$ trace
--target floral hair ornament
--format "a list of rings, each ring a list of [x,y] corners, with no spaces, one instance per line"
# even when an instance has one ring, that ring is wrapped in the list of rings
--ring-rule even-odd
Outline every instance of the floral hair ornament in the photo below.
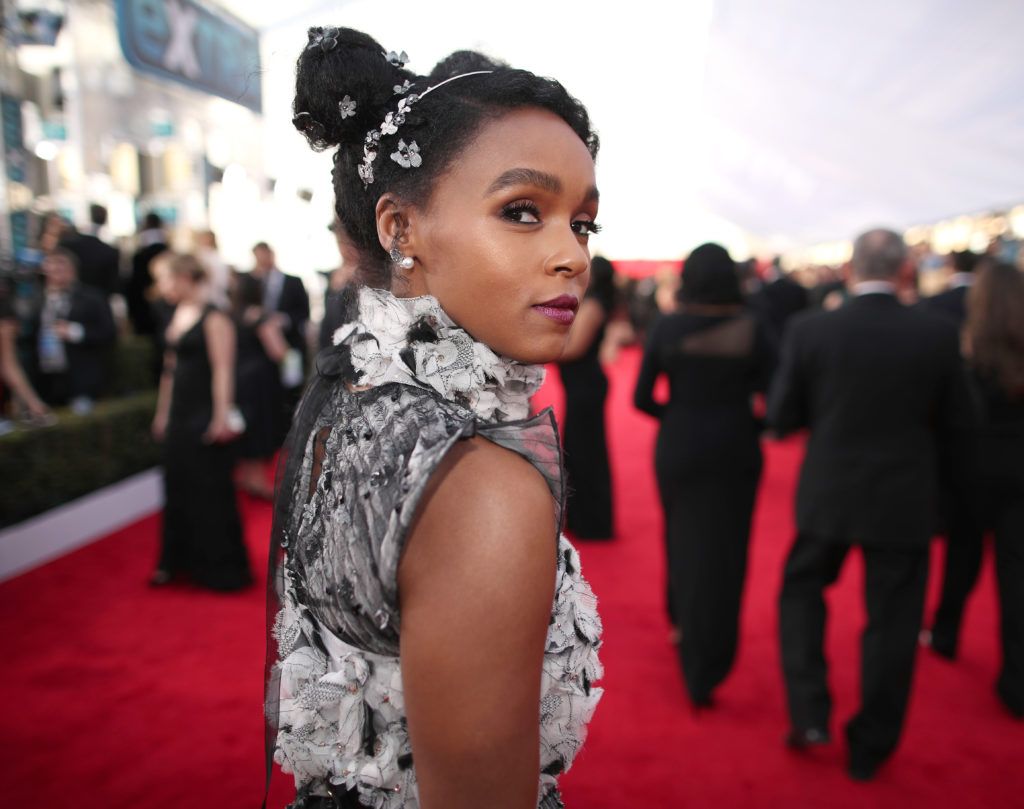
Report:
[[[408,145],[400,138],[396,151],[389,156],[403,168],[411,168],[418,167],[422,164],[422,159],[419,153],[419,148],[414,140]]]
[[[396,67],[401,68],[407,64],[409,60],[408,54],[404,51],[397,53],[394,51],[383,53],[383,54],[389,63]]]
[[[337,46],[339,29],[335,27],[328,27],[324,28],[314,27],[309,29],[308,34],[310,40],[306,50],[316,49],[318,46],[325,54]]]
[[[375,182],[372,165],[378,154],[381,136],[395,134],[404,122],[413,105],[433,91],[454,80],[471,76],[493,73],[492,69],[459,74],[427,88],[420,94],[409,92],[412,85],[407,81],[401,86],[396,85],[395,92],[409,93],[399,100],[396,111],[387,114],[379,129],[370,130],[367,134],[364,143],[364,158],[357,171],[365,187]],[[423,163],[418,144],[413,140],[406,144],[404,140],[400,139],[397,150],[390,155],[391,159],[404,168],[417,168]],[[390,62],[393,53],[387,57]]]
[[[338,105],[340,116],[343,120],[348,117],[355,116],[357,105],[355,101],[350,96],[346,94]]]

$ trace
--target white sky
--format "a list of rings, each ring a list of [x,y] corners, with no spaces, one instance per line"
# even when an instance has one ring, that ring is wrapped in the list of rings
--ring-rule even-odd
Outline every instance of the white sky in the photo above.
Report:
[[[866,227],[882,224],[902,228],[1024,201],[1024,63],[1021,56],[1024,4],[1021,0],[861,0],[857,3],[798,0],[598,0],[583,4],[555,0],[494,3],[462,0],[295,0],[289,11],[276,0],[223,0],[251,22],[264,27],[264,82],[268,172],[282,183],[282,200],[296,187],[314,188],[313,215],[323,217],[309,232],[331,252],[322,227],[330,219],[330,156],[313,154],[290,124],[294,63],[309,25],[336,25],[364,29],[388,49],[408,51],[412,69],[423,72],[454,49],[472,48],[559,80],[588,107],[603,144],[597,167],[604,232],[592,242],[595,250],[613,258],[679,258],[701,241],[720,240],[737,254],[849,239]]]

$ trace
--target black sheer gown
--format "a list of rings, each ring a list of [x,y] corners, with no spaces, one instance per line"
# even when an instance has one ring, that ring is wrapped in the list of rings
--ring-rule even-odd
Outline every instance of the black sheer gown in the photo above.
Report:
[[[695,703],[704,703],[729,672],[734,660],[752,514],[762,465],[759,437],[760,426],[752,411],[752,395],[767,388],[775,362],[774,344],[763,326],[749,314],[721,316],[681,313],[665,316],[656,323],[649,337],[634,396],[636,406],[661,420],[654,461],[665,521],[668,579],[668,609],[673,625],[681,632],[680,653],[686,686]],[[654,383],[661,374],[667,375],[671,394],[666,405],[654,402]]]
[[[198,321],[175,342],[168,342],[168,349],[176,355],[170,411],[164,444],[164,470],[165,502],[162,551],[158,568],[174,575],[185,574],[196,584],[220,590],[238,589],[250,583],[251,577],[232,477],[235,449],[231,444],[208,444],[201,438],[209,425],[212,414],[212,374],[203,324],[214,307],[208,306]]]
[[[287,425],[283,424],[284,404],[284,393],[277,364],[268,356],[259,335],[259,330],[269,317],[265,313],[257,321],[249,323],[243,318],[236,320],[237,345],[236,354],[236,402],[245,419],[246,429],[238,441],[237,453],[240,458],[265,460],[271,458],[280,447],[280,436],[287,430]]]
[[[611,539],[613,534],[612,485],[605,422],[605,407],[608,390],[608,381],[600,363],[599,354],[606,328],[607,314],[605,309],[605,320],[585,354],[576,360],[559,363],[559,370],[565,392],[566,402],[563,424],[564,462],[568,484],[566,528],[577,539]]]

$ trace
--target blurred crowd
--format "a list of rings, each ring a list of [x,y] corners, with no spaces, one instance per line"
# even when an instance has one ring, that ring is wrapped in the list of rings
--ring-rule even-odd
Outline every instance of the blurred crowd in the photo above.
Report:
[[[916,647],[922,644],[944,659],[957,658],[965,604],[978,579],[986,533],[993,534],[1003,656],[995,694],[1009,714],[1024,718],[1024,340],[1024,283],[1019,242],[1000,237],[983,254],[965,250],[942,256],[908,245],[893,231],[874,230],[858,237],[849,263],[841,267],[805,267],[786,274],[779,258],[766,265],[734,261],[721,245],[696,247],[682,264],[641,280],[617,278],[608,262],[594,259],[591,292],[581,306],[567,355],[559,365],[566,392],[564,446],[569,489],[567,528],[577,540],[613,539],[612,477],[603,416],[608,384],[601,367],[628,341],[645,347],[634,393],[634,405],[660,422],[653,460],[664,519],[667,611],[687,693],[696,709],[710,708],[736,660],[752,520],[762,472],[761,438],[805,431],[807,444],[795,500],[796,534],[787,559],[779,603],[781,653],[791,724],[786,743],[799,750],[831,742],[831,705],[824,642],[827,608],[822,592],[835,582],[851,549],[857,546],[864,560],[867,624],[862,637],[861,708],[845,727],[851,777],[869,781],[898,745],[910,694]],[[924,614],[930,542],[937,529],[947,540],[940,604],[931,621]]]
[[[797,502],[798,535],[788,559],[780,606],[783,654],[792,721],[789,743],[798,748],[828,742],[828,698],[821,647],[824,607],[820,591],[834,581],[849,545],[863,545],[868,578],[862,713],[846,730],[863,757],[850,774],[868,779],[897,744],[922,614],[932,516],[922,504],[939,501],[938,523],[949,539],[940,608],[920,640],[943,657],[956,657],[965,603],[978,577],[985,531],[995,529],[1004,655],[998,695],[1013,714],[1024,713],[1024,607],[1020,595],[1024,509],[1024,256],[1017,241],[999,237],[984,252],[960,251],[941,256],[885,230],[862,236],[848,265],[784,268],[782,260],[736,262],[719,245],[701,245],[681,264],[642,278],[628,278],[602,257],[594,257],[591,282],[558,369],[567,395],[563,435],[570,492],[566,529],[579,540],[607,540],[615,537],[611,469],[604,421],[608,382],[603,369],[627,345],[645,347],[634,403],[660,421],[655,467],[665,519],[668,612],[688,692],[695,706],[708,707],[735,660],[751,520],[760,480],[762,432],[807,428],[811,435]],[[192,233],[190,250],[176,250],[158,214],[147,214],[132,244],[122,250],[102,240],[107,211],[93,205],[90,227],[82,231],[55,214],[43,218],[38,235],[39,264],[0,276],[0,370],[4,404],[0,431],[46,428],[63,412],[87,415],[109,393],[112,356],[129,342],[146,349],[145,386],[158,391],[151,433],[163,446],[165,508],[161,551],[150,584],[162,586],[180,577],[220,591],[246,587],[252,580],[235,492],[272,499],[271,462],[281,447],[313,360],[345,319],[345,292],[357,270],[350,244],[337,225],[338,266],[327,275],[320,323],[311,322],[310,296],[302,280],[280,269],[272,245],[255,242],[250,267],[231,267],[220,257],[213,232]],[[968,396],[937,370],[961,362],[974,391]],[[956,440],[938,440],[942,421],[973,425]],[[660,376],[667,376],[668,398],[654,390]],[[934,324],[944,321],[951,344]]]

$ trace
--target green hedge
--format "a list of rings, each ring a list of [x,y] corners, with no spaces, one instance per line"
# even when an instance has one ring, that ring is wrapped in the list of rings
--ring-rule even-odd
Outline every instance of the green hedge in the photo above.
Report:
[[[108,363],[108,383],[105,388],[104,399],[119,396],[125,396],[154,388],[155,384],[155,347],[151,338],[132,335],[124,335],[119,338],[115,349],[111,351]]]
[[[76,415],[68,411],[58,411],[59,422],[50,428],[20,429],[0,437],[0,528],[13,524],[157,465],[160,459],[160,447],[150,436],[150,428],[156,404],[156,392],[152,390],[141,394],[98,402],[94,410],[86,415]]]

